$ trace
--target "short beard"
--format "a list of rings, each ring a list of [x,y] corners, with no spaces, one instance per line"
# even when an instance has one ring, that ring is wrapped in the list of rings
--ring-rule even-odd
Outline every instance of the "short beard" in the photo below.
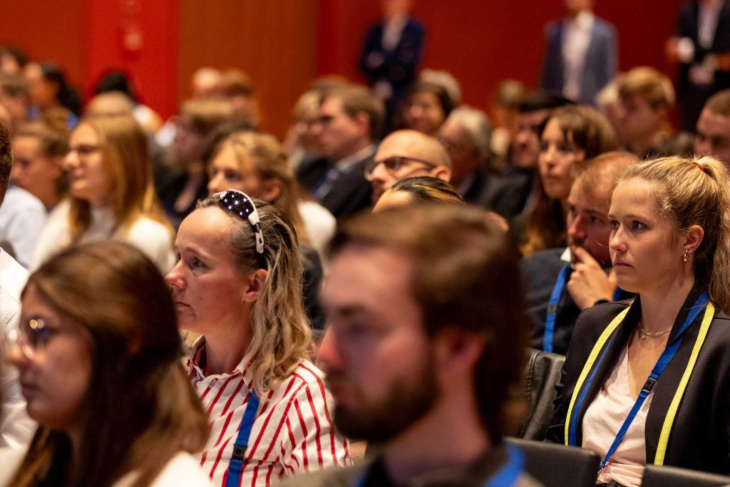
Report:
[[[334,418],[335,424],[341,433],[350,439],[365,440],[374,444],[384,443],[395,437],[424,416],[432,409],[440,396],[435,376],[433,362],[429,357],[425,362],[419,377],[410,377],[407,383],[403,380],[396,382],[390,390],[384,400],[377,404],[370,405],[368,409],[357,411],[348,410],[339,405],[335,407]]]

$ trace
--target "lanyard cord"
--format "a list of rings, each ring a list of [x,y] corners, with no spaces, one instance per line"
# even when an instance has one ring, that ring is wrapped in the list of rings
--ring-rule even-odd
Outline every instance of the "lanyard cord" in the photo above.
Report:
[[[225,487],[238,487],[243,467],[244,458],[247,450],[249,439],[259,405],[259,399],[253,389],[249,393],[248,401],[234,445],[232,457],[229,463]]]

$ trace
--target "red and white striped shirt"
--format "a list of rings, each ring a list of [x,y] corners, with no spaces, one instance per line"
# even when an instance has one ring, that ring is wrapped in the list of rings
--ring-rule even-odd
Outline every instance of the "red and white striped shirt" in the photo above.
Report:
[[[334,465],[346,466],[351,464],[347,440],[336,431],[331,419],[333,400],[324,383],[323,373],[310,362],[303,360],[289,377],[262,397],[249,439],[239,486],[267,486],[285,477]],[[225,487],[228,467],[234,445],[248,401],[253,380],[252,355],[247,355],[233,371],[223,374],[205,376],[192,358],[187,360],[187,367],[194,386],[210,419],[211,435],[205,448],[199,457],[201,466],[216,485]],[[197,357],[205,343],[203,337],[195,343],[193,357]]]

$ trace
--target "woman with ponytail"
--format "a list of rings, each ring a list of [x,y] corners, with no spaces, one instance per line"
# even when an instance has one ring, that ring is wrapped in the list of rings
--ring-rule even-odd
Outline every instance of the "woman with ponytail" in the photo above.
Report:
[[[200,464],[216,486],[233,485],[256,486],[268,485],[283,477],[332,465],[346,465],[350,462],[346,440],[336,432],[331,421],[333,401],[323,382],[323,374],[309,360],[311,352],[311,331],[303,306],[300,256],[296,233],[281,209],[234,189],[212,195],[199,203],[197,209],[182,221],[175,244],[179,261],[165,279],[172,288],[181,328],[204,335],[193,345],[187,364],[189,375],[210,417],[211,437],[200,458]]]
[[[671,157],[642,162],[627,169],[614,191],[608,218],[613,226],[609,246],[618,287],[638,295],[632,302],[599,304],[583,312],[576,325],[566,361],[558,406],[547,437],[552,441],[593,449],[603,458],[598,483],[639,487],[645,464],[668,465],[703,471],[730,473],[730,317],[730,177],[722,163],[710,157],[695,159]]]

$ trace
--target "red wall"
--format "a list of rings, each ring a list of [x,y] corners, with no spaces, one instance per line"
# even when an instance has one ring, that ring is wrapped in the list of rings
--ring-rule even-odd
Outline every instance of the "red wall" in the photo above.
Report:
[[[534,88],[538,81],[544,46],[544,26],[549,20],[558,19],[563,15],[562,1],[528,0],[505,1],[465,0],[446,2],[439,0],[417,0],[413,14],[427,25],[428,37],[422,67],[448,70],[461,82],[465,102],[486,108],[489,94],[503,78],[515,78]],[[664,61],[663,48],[666,39],[674,30],[675,19],[683,0],[652,0],[608,2],[604,0],[597,6],[597,14],[614,24],[618,30],[620,69],[625,70],[638,65],[652,65],[668,73],[672,72]],[[379,18],[380,2],[376,0],[321,0],[320,59],[318,65],[320,74],[338,73],[362,81],[357,70],[356,61],[368,26]]]

